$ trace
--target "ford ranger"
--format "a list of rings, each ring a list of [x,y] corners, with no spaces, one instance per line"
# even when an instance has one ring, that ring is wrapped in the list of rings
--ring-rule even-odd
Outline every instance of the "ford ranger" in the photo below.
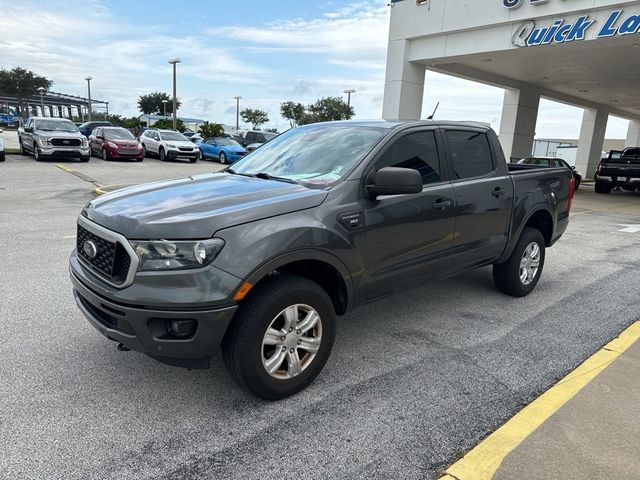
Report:
[[[422,283],[491,264],[497,289],[516,298],[531,293],[541,277],[547,249],[561,237],[568,224],[574,184],[570,169],[507,164],[495,133],[488,126],[476,123],[351,121],[315,124],[289,130],[242,159],[225,171],[130,187],[90,201],[78,216],[76,249],[70,255],[71,280],[77,305],[93,326],[122,350],[137,350],[167,364],[191,368],[207,368],[220,347],[229,372],[242,387],[261,398],[278,399],[295,393],[309,385],[325,366],[334,342],[336,319],[357,306]]]
[[[78,158],[83,162],[88,162],[90,158],[90,152],[87,138],[82,135],[75,124],[66,119],[47,117],[32,117],[27,120],[25,127],[18,129],[19,144],[20,150],[23,155],[33,154],[37,162],[47,158]]]

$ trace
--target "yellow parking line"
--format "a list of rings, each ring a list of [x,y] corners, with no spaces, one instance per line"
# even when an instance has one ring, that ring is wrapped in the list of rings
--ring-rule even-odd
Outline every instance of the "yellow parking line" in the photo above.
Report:
[[[57,167],[69,173],[71,173],[75,171],[71,168],[63,164],[56,164],[56,168]]]
[[[555,385],[523,409],[505,424],[488,437],[447,470],[441,479],[452,480],[487,480],[491,479],[506,456],[549,418],[640,338],[640,321],[633,324]]]

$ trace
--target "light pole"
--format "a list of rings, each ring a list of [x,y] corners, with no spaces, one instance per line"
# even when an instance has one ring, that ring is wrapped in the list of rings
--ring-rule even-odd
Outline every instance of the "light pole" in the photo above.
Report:
[[[234,99],[236,99],[237,106],[236,111],[236,130],[239,130],[239,103],[242,98],[241,96],[235,96]]]
[[[109,102],[106,102],[106,106],[105,121],[108,121],[109,111]]]
[[[162,99],[163,107],[163,116],[166,117],[166,104],[170,101],[165,99],[163,101]]]
[[[356,92],[356,90],[354,89],[347,89],[343,91],[348,95],[348,102],[347,100],[348,107],[350,107],[351,97],[352,94]]]
[[[85,78],[86,82],[87,80],[88,96],[88,121],[92,121],[92,106],[91,97],[90,82],[92,79],[91,75]]]
[[[176,65],[182,61],[178,58],[175,58],[168,61],[168,63],[173,65],[173,129],[176,130],[177,128],[177,108],[176,85]]]
[[[44,117],[45,115],[43,99],[43,96],[46,90],[44,87],[39,87],[38,90],[40,94],[41,104],[41,108],[42,116]]]

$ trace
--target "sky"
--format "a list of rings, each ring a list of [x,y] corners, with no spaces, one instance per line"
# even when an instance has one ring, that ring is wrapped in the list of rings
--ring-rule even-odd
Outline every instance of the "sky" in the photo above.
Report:
[[[109,102],[109,112],[127,116],[138,115],[136,101],[139,96],[155,91],[172,92],[172,72],[168,60],[179,56],[177,96],[183,103],[178,115],[234,125],[236,108],[234,96],[242,96],[241,108],[259,108],[268,111],[270,121],[267,127],[286,129],[289,123],[279,115],[280,103],[288,100],[309,104],[324,96],[342,96],[345,89],[356,88],[351,100],[358,119],[381,118],[390,7],[387,0],[333,1],[289,0],[196,1],[68,0],[0,0],[0,68],[24,67],[54,81],[51,91],[86,96],[86,77],[91,76],[92,97]],[[499,129],[503,93],[501,89],[427,71],[423,109],[424,118],[441,102],[436,118],[487,122]],[[582,110],[543,100],[536,130],[538,138],[578,138]],[[627,121],[611,117],[607,133],[607,138],[626,138]]]

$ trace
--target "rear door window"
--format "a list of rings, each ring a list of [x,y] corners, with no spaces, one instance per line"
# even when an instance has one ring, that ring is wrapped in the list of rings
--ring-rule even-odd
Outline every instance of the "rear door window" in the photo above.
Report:
[[[446,133],[451,153],[453,168],[454,179],[458,180],[486,176],[495,170],[494,163],[487,135],[483,132],[455,130],[447,130]]]

